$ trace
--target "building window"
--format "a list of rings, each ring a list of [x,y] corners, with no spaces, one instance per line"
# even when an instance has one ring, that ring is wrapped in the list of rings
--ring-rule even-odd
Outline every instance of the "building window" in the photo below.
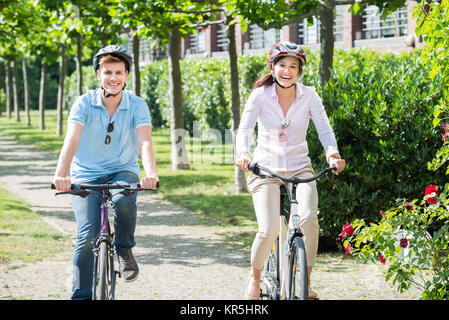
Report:
[[[403,36],[407,34],[407,14],[406,7],[403,7],[394,12],[390,14],[384,19],[382,19],[377,6],[368,6],[362,16],[362,35],[364,39],[371,39],[393,37],[398,37]]]
[[[336,6],[334,10],[334,34],[335,42],[343,41],[343,20],[344,6]]]
[[[252,49],[268,48],[274,45],[275,43],[280,42],[280,29],[274,29],[264,30],[256,25],[250,25],[249,28],[249,48]]]
[[[305,18],[302,22],[298,23],[298,43],[301,44],[308,45],[312,44],[316,44],[320,42],[320,23],[318,18],[313,16],[313,20],[311,24],[309,24]]]
[[[228,41],[226,31],[226,26],[223,24],[218,24],[216,28],[217,36],[216,35],[217,47],[218,51],[228,51]]]
[[[201,53],[205,52],[206,48],[206,30],[203,28],[198,28],[196,33],[193,33],[189,35],[189,46],[187,54],[188,53],[194,54],[197,53]]]
[[[320,43],[320,21],[318,17],[313,17],[312,23],[310,25],[305,18],[302,22],[298,23],[298,43],[301,44],[308,45]],[[343,41],[343,14],[344,6],[336,6],[334,10],[334,41]]]

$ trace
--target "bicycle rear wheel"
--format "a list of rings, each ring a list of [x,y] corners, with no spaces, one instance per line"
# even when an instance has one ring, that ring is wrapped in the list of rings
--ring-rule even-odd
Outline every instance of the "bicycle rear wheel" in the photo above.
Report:
[[[274,244],[267,261],[262,272],[261,291],[261,298],[271,300],[279,300],[280,291],[279,284],[279,267],[278,254],[279,250],[278,246],[280,241],[277,239]]]
[[[305,248],[303,238],[297,235],[293,240],[291,250],[290,277],[290,287],[291,287],[289,299],[293,299],[308,300],[308,280],[307,265]]]

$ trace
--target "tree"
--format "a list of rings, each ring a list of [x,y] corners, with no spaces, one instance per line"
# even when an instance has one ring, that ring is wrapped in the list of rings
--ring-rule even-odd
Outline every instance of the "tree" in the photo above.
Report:
[[[33,27],[33,18],[32,3],[26,0],[21,0],[15,2],[7,1],[3,4],[0,13],[1,28],[0,37],[0,54],[6,61],[6,70],[7,112],[9,118],[11,116],[10,103],[9,97],[11,96],[11,84],[9,80],[10,70],[10,64],[12,61],[12,85],[14,112],[16,121],[20,121],[20,107],[19,84],[19,61],[23,58],[24,46],[28,34],[28,30]]]
[[[448,122],[449,114],[449,107],[447,102],[449,97],[449,58],[446,53],[449,49],[449,35],[447,31],[449,27],[449,1],[443,0],[439,3],[428,1],[423,1],[415,8],[414,15],[417,19],[418,27],[416,30],[416,34],[423,37],[425,45],[421,53],[422,63],[430,65],[431,69],[430,77],[438,83],[445,99],[443,99],[435,106],[433,123],[434,127],[443,124],[442,145],[432,162],[428,164],[429,169],[436,171],[448,162],[449,158],[449,146],[447,139],[449,128]],[[449,168],[446,168],[446,175],[449,174]]]
[[[334,35],[333,31],[334,27],[333,12],[336,5],[352,5],[349,9],[354,15],[362,15],[367,5],[376,5],[384,16],[396,10],[405,4],[405,0],[388,0],[384,1],[378,0],[303,0],[281,1],[273,3],[262,0],[250,1],[247,5],[238,6],[241,13],[250,24],[257,24],[265,30],[272,28],[278,28],[307,19],[309,20],[313,17],[318,17],[320,21],[320,67],[319,71],[320,81],[323,85],[329,81],[333,64],[334,40]],[[278,13],[273,16],[272,12]]]

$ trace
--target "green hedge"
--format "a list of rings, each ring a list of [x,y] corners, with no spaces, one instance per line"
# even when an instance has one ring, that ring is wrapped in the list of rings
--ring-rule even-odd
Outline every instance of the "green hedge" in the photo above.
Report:
[[[318,89],[325,105],[337,138],[342,155],[348,162],[347,168],[338,178],[320,183],[320,219],[321,231],[323,235],[321,246],[326,248],[333,247],[344,223],[355,218],[363,218],[369,221],[376,221],[381,218],[380,211],[384,211],[394,204],[396,198],[421,198],[427,185],[432,184],[442,185],[446,177],[426,169],[426,165],[433,157],[441,142],[440,128],[434,129],[432,123],[433,108],[441,97],[441,91],[435,83],[428,80],[429,67],[422,66],[418,52],[406,53],[400,55],[391,53],[380,55],[370,51],[354,51],[349,53],[341,52],[335,56],[332,78],[326,87]],[[324,161],[323,151],[315,131],[310,129],[309,139],[310,153],[317,170]]]
[[[183,101],[185,128],[191,135],[193,131],[193,121],[199,121],[201,130],[211,128],[219,130],[222,134],[231,127],[231,92],[229,60],[225,58],[217,58],[215,59],[187,59],[181,60],[181,64],[183,87]],[[163,127],[168,126],[170,119],[170,111],[167,91],[168,83],[167,60],[154,62],[144,67],[142,72],[143,80],[142,92],[149,105],[150,110],[157,121],[155,125]],[[249,93],[253,83],[260,74],[261,69],[266,69],[265,57],[255,56],[239,56],[240,87],[242,106],[245,98]]]
[[[332,78],[324,88],[319,85],[318,73],[319,55],[309,53],[309,64],[302,81],[307,85],[315,86],[322,98],[337,138],[342,156],[349,161],[346,169],[338,178],[319,181],[321,242],[320,249],[337,248],[337,237],[344,222],[357,218],[376,220],[381,217],[379,212],[388,208],[399,197],[413,198],[422,196],[423,191],[428,184],[442,184],[444,178],[426,169],[426,163],[432,159],[441,141],[440,128],[434,129],[432,125],[433,107],[441,97],[441,90],[428,79],[428,67],[422,66],[418,51],[401,54],[379,54],[369,50],[355,50],[348,52],[336,50]],[[185,126],[192,133],[193,120],[201,122],[201,129],[212,128],[222,130],[231,128],[231,100],[229,62],[227,58],[185,59],[181,61]],[[169,126],[170,112],[168,102],[168,79],[167,60],[151,63],[142,69],[142,95],[147,101],[152,114],[154,126]],[[239,57],[240,88],[242,108],[255,80],[267,71],[265,56],[244,55]],[[324,152],[311,122],[308,140],[311,159],[317,171],[325,167]]]

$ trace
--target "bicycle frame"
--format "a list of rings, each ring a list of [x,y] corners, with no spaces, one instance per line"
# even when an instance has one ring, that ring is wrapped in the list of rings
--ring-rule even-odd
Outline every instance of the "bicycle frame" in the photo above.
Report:
[[[291,282],[295,280],[290,273],[292,268],[296,275],[296,265],[291,263],[296,261],[296,257],[292,258],[295,254],[295,247],[300,248],[300,254],[303,258],[303,263],[301,263],[301,274],[304,275],[304,279],[301,283],[305,286],[304,291],[307,287],[307,275],[306,277],[307,264],[305,260],[305,253],[303,235],[300,229],[300,217],[298,213],[298,202],[296,198],[296,190],[299,183],[305,183],[316,180],[322,175],[337,168],[329,168],[324,170],[312,177],[303,179],[301,178],[284,178],[272,172],[268,169],[260,166],[256,163],[251,163],[248,168],[255,174],[265,179],[267,176],[260,173],[260,169],[270,174],[268,177],[277,179],[282,182],[280,189],[280,226],[279,235],[277,239],[278,247],[273,250],[277,261],[276,280],[270,274],[267,280],[267,271],[272,274],[272,270],[269,270],[272,263],[272,252],[269,257],[265,262],[263,269],[262,280],[269,289],[268,298],[278,298],[280,299],[293,298],[294,294]],[[285,198],[289,200],[289,210],[285,210],[284,205]],[[279,287],[279,292],[273,293],[272,289],[278,289]],[[291,183],[291,190],[289,190],[287,183]],[[275,282],[274,288],[270,282]],[[304,298],[307,299],[307,292]]]
[[[280,221],[279,244],[279,268],[280,272],[279,276],[280,282],[280,300],[290,296],[291,286],[289,281],[290,277],[290,268],[287,267],[291,264],[290,257],[290,246],[295,236],[302,236],[299,230],[299,226],[298,203],[296,199],[296,187],[295,183],[292,187],[291,196],[288,196],[288,189],[286,195],[289,199],[290,209],[288,212],[282,211],[282,191],[281,194],[281,210]],[[293,226],[293,216],[297,216],[297,226]]]
[[[96,286],[98,268],[99,258],[99,254],[100,246],[101,242],[106,242],[108,246],[109,257],[108,266],[108,270],[107,274],[110,278],[107,279],[108,283],[110,286],[110,299],[113,300],[115,299],[115,284],[117,272],[115,271],[114,266],[115,249],[114,242],[114,235],[111,231],[109,221],[109,203],[110,195],[109,190],[103,190],[103,200],[101,206],[101,218],[100,231],[97,237],[92,243],[92,250],[94,254],[93,282],[92,289],[92,298],[96,300],[96,294],[97,284]]]
[[[96,300],[97,280],[97,273],[103,274],[106,278],[105,281],[111,289],[100,293],[100,298],[115,299],[115,287],[116,275],[120,273],[114,270],[114,258],[116,254],[114,242],[114,233],[111,233],[109,222],[109,205],[113,196],[110,192],[110,189],[123,189],[120,193],[127,196],[135,192],[149,190],[154,191],[161,186],[158,181],[155,189],[147,188],[142,188],[140,184],[130,185],[107,184],[91,185],[82,185],[72,184],[70,191],[59,192],[54,195],[70,194],[86,198],[89,194],[89,190],[102,190],[101,219],[100,231],[97,237],[92,242],[92,248],[94,255],[93,282],[92,291],[92,299]],[[56,189],[55,185],[51,183],[51,189]],[[104,266],[107,271],[99,272]],[[100,253],[106,252],[106,258]],[[106,293],[107,297],[101,297]],[[104,257],[107,261],[102,261]],[[106,247],[102,244],[105,243]]]

